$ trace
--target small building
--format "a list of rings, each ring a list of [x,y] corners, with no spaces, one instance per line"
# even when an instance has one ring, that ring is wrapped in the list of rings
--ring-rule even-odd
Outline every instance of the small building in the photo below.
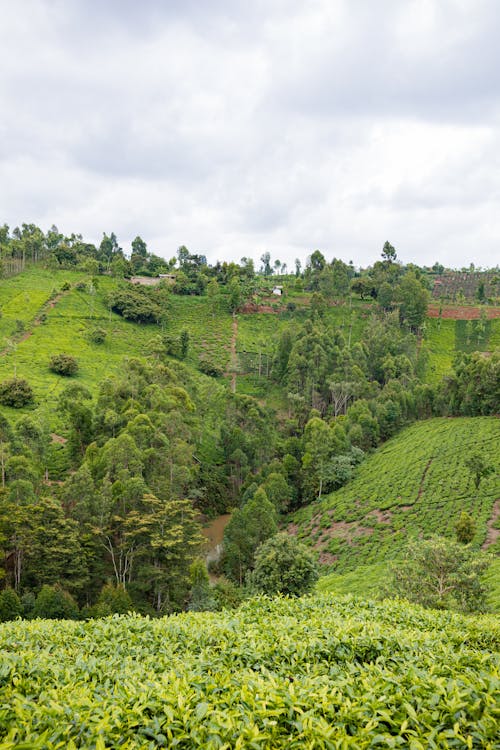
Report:
[[[277,296],[282,296],[283,291],[283,287],[281,286],[275,286],[272,293]]]

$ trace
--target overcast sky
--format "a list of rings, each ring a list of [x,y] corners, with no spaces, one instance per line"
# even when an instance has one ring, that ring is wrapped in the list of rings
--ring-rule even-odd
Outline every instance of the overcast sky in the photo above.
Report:
[[[79,232],[95,243],[114,230],[125,252],[139,233],[152,251],[169,259],[183,243],[193,252],[205,253],[210,261],[258,257],[265,251],[290,265],[319,248],[329,260],[335,256],[362,266],[378,260],[385,239],[391,242],[404,262],[491,266],[500,262],[500,0],[82,0],[0,0],[0,223],[35,222],[45,230],[55,223],[64,233]]]

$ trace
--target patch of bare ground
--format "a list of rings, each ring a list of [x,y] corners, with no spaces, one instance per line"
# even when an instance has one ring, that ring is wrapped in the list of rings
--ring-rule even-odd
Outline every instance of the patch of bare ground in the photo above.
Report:
[[[367,518],[371,516],[375,518],[378,523],[390,523],[392,519],[392,512],[389,510],[385,510],[383,511],[379,509],[373,509],[367,514]]]
[[[51,433],[50,435],[52,439],[52,442],[55,443],[61,444],[63,445],[67,443],[67,439],[55,433]]]
[[[336,563],[338,559],[338,556],[328,552],[322,550],[318,557],[318,562],[322,565],[332,565]]]
[[[483,549],[487,549],[487,548],[495,543],[500,536],[500,529],[495,528],[495,524],[500,516],[500,499],[497,499],[494,504],[491,516],[487,523],[487,533],[486,538],[482,546]]]
[[[476,320],[480,318],[483,309],[479,307],[468,306],[446,305],[442,306],[440,316],[440,309],[439,305],[433,304],[428,307],[427,315],[431,318],[436,318],[440,317],[444,319],[463,320]],[[491,319],[500,318],[500,307],[488,307],[486,310],[487,319]]]

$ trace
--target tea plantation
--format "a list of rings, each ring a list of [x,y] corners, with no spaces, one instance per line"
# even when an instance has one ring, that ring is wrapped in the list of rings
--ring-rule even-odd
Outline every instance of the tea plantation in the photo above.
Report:
[[[396,556],[410,537],[435,534],[454,536],[454,526],[461,512],[466,511],[474,518],[476,525],[475,543],[480,546],[485,541],[494,503],[500,496],[499,467],[500,421],[493,417],[438,418],[415,423],[372,454],[359,468],[357,477],[344,487],[321,500],[298,511],[292,518],[290,530],[305,540],[309,540],[322,553],[324,563],[335,563],[335,573],[345,573],[360,565],[371,565]],[[473,452],[479,451],[496,470],[476,488],[464,461]],[[489,551],[497,551],[493,544]]]
[[[17,622],[0,626],[2,700],[0,708],[0,749],[149,748],[164,747],[217,749],[226,748],[343,748],[404,747],[419,750],[430,748],[497,748],[499,740],[499,622],[488,616],[472,617],[428,611],[395,600],[376,605],[352,598],[318,595],[295,600],[266,598],[250,600],[235,612],[187,614],[156,620],[131,615],[86,622],[50,621]]]

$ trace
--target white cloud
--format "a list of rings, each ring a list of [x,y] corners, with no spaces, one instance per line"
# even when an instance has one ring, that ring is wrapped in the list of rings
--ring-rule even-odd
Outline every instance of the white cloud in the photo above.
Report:
[[[494,0],[421,0],[417,2],[342,0],[230,2],[90,1],[27,0],[4,3],[0,40],[0,221],[14,225],[27,221],[77,232],[97,242],[104,232],[115,231],[124,248],[138,232],[161,254],[170,257],[181,243],[216,260],[269,252],[290,264],[316,248],[362,265],[375,261],[388,238],[405,261],[487,265],[498,262],[499,130],[499,57],[497,40],[500,10]]]

